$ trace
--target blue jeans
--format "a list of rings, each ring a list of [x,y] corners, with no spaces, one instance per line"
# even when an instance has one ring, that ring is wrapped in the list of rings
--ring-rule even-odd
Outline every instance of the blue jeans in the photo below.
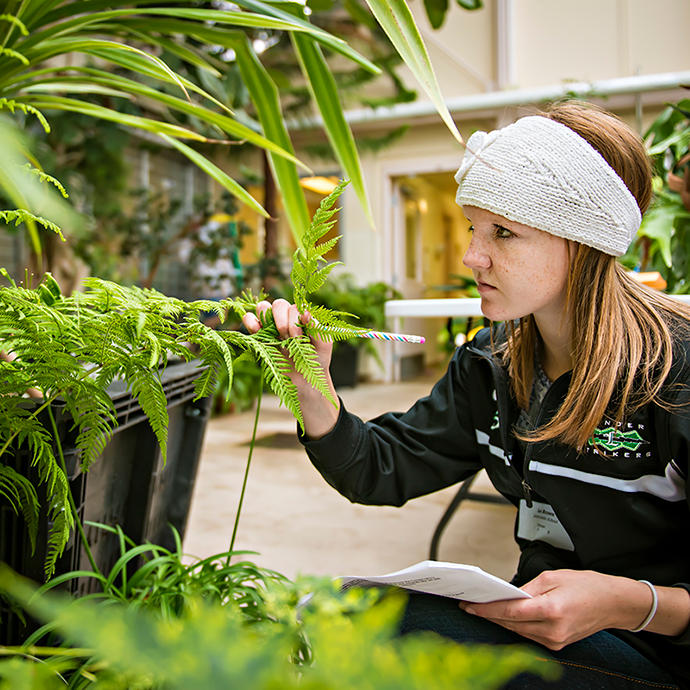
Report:
[[[537,655],[548,663],[558,664],[562,670],[560,679],[554,682],[547,682],[534,675],[525,673],[521,674],[505,686],[506,690],[640,690],[644,689],[678,690],[678,686],[667,672],[611,633],[602,631],[555,652],[482,618],[470,615],[459,609],[457,601],[434,595],[411,593],[400,629],[402,635],[422,631],[431,631],[460,643],[502,645],[530,645]]]

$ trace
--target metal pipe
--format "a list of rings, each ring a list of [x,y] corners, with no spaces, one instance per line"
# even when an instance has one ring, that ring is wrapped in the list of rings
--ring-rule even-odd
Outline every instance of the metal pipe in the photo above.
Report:
[[[583,98],[588,98],[641,93],[674,89],[690,84],[690,71],[646,75],[640,75],[589,82],[570,83],[516,90],[498,91],[446,99],[446,104],[452,114],[467,113],[549,101],[571,94]],[[414,118],[436,114],[436,109],[429,100],[373,109],[368,108],[346,111],[345,116],[350,125],[355,124]],[[289,126],[295,129],[309,129],[321,127],[323,123],[320,117],[305,121],[292,121]]]

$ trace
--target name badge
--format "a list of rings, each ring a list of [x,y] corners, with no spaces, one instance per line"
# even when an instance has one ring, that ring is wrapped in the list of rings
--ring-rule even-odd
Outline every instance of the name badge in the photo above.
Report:
[[[572,541],[550,505],[534,501],[531,508],[527,507],[527,502],[523,499],[520,503],[518,521],[518,529],[517,536],[530,541],[540,540],[558,548],[574,552],[575,548]]]

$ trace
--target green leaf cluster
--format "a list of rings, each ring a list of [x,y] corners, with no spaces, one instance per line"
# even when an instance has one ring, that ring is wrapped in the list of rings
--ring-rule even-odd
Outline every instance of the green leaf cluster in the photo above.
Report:
[[[625,265],[645,271],[658,271],[666,281],[668,293],[683,294],[690,292],[690,210],[679,193],[669,186],[669,175],[674,174],[682,179],[686,169],[690,167],[690,161],[682,162],[690,153],[690,99],[684,99],[673,105],[668,106],[651,125],[645,136],[654,165],[654,202],[643,218],[636,240],[622,260]]]
[[[218,10],[179,0],[171,7],[158,7],[146,0],[122,3],[27,0],[9,0],[0,19],[0,109],[37,116],[46,130],[49,126],[43,114],[47,110],[77,113],[146,131],[176,149],[257,213],[266,216],[264,208],[235,180],[185,141],[217,143],[249,143],[266,150],[281,193],[286,216],[297,240],[309,221],[306,203],[299,182],[298,165],[283,117],[277,86],[261,62],[251,40],[253,32],[264,31],[295,35],[305,80],[322,115],[331,141],[369,216],[370,212],[357,152],[334,85],[328,81],[329,70],[318,46],[323,46],[365,70],[378,74],[380,70],[343,41],[307,21],[300,6],[294,15],[275,4],[252,0],[242,0],[229,10]],[[255,116],[236,115],[219,85],[228,75],[237,71],[253,103]],[[123,103],[138,104],[145,113],[139,116],[124,111]],[[31,205],[21,205],[26,211],[37,212]],[[198,79],[184,77],[195,70]],[[32,231],[32,240],[37,251],[37,236]],[[64,61],[68,55],[77,55],[77,60]],[[232,61],[224,57],[232,52]]]
[[[222,322],[230,312],[239,316],[255,310],[260,298],[246,291],[238,298],[217,302],[202,300],[188,303],[150,289],[130,288],[97,278],[84,280],[85,291],[66,296],[49,273],[35,289],[14,283],[6,271],[1,270],[11,285],[0,289],[0,344],[15,357],[12,361],[0,361],[0,457],[26,447],[50,498],[52,527],[46,573],[50,575],[68,539],[72,523],[67,479],[54,451],[63,439],[53,438],[41,415],[59,403],[74,421],[76,438],[74,444],[80,455],[82,468],[86,470],[101,455],[117,421],[108,388],[116,378],[124,380],[149,420],[165,460],[168,425],[167,404],[160,376],[169,357],[194,359],[190,346],[195,348],[202,371],[195,384],[196,398],[212,395],[222,373],[229,396],[236,361],[253,360],[260,366],[263,380],[303,426],[297,390],[290,377],[297,371],[335,405],[309,335],[319,334],[339,340],[362,331],[342,320],[344,314],[310,302],[310,295],[324,284],[333,265],[320,266],[335,240],[319,244],[319,240],[331,228],[334,203],[346,185],[344,181],[322,203],[304,237],[304,245],[295,253],[293,273],[295,299],[303,311],[311,311],[319,323],[308,325],[306,335],[281,340],[269,309],[262,317],[264,327],[253,336],[238,330],[213,330],[198,320],[201,312],[215,313]],[[3,474],[3,490],[22,511],[34,511],[34,503],[25,497],[26,489],[11,473]],[[38,392],[43,397],[25,405],[21,402],[26,391]],[[29,524],[34,535],[36,522],[32,517]]]
[[[185,689],[196,686],[210,690],[238,687],[260,690],[275,688],[354,690],[359,688],[409,690],[439,690],[451,687],[460,690],[495,690],[519,673],[530,672],[549,679],[557,678],[559,669],[525,648],[465,647],[432,635],[412,635],[396,639],[396,628],[406,599],[402,596],[388,596],[372,607],[371,598],[354,589],[339,595],[332,584],[322,583],[307,603],[297,608],[295,602],[296,587],[287,582],[268,587],[263,596],[266,606],[278,612],[274,621],[250,625],[237,607],[222,607],[197,600],[184,617],[168,620],[133,607],[95,605],[93,601],[71,601],[55,596],[34,596],[36,589],[4,568],[0,572],[0,586],[22,603],[33,615],[47,621],[76,646],[71,649],[30,647],[22,651],[30,658],[22,663],[33,666],[37,662],[58,673],[68,687],[149,688]],[[294,665],[294,627],[310,641],[315,663]],[[0,662],[1,689],[20,672],[16,662],[10,668]],[[46,678],[35,690],[50,687]]]

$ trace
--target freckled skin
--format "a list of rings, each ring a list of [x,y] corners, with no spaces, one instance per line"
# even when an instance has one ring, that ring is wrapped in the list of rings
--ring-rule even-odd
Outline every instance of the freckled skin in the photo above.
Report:
[[[566,302],[566,289],[570,259],[568,251],[568,241],[537,229],[504,218],[488,211],[470,206],[464,206],[463,211],[474,227],[471,243],[463,259],[464,264],[471,269],[479,287],[484,315],[495,321],[514,319],[533,314],[537,322],[557,326],[562,320]]]

